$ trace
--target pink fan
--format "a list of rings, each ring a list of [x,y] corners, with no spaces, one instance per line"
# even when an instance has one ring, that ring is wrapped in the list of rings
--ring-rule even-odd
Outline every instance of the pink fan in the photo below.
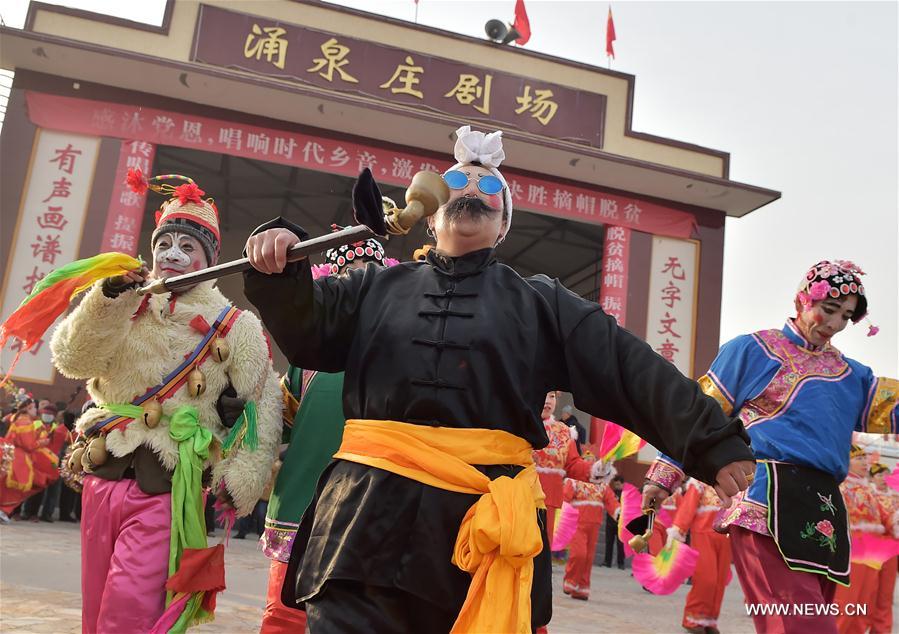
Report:
[[[563,502],[563,506],[557,516],[555,522],[554,534],[552,538],[551,547],[551,551],[560,551],[566,549],[577,529],[579,514],[578,509],[567,502]]]
[[[671,544],[663,548],[656,557],[643,553],[635,555],[632,564],[632,570],[635,580],[652,593],[659,595],[667,595],[672,593],[683,584],[685,580],[694,573],[699,556],[698,551],[675,539]]]
[[[876,570],[880,570],[884,562],[899,554],[899,540],[880,536],[868,533],[857,533],[852,537],[851,546],[851,562],[866,565]]]
[[[642,508],[642,495],[640,491],[630,483],[624,483],[620,500],[620,514],[618,520],[618,528],[619,538],[624,547],[624,552],[626,557],[630,557],[635,554],[633,550],[628,544],[629,539],[634,536],[626,527],[630,523],[643,515]]]

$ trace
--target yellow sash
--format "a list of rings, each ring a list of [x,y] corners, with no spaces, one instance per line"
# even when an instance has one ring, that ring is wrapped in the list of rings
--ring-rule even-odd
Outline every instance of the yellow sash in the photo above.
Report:
[[[532,458],[532,447],[527,441],[504,431],[482,429],[434,428],[392,421],[347,420],[341,448],[333,457],[382,469],[431,486],[451,491],[481,496],[465,515],[458,532],[452,561],[456,566],[472,575],[471,586],[451,632],[531,633],[531,589],[533,578],[533,558],[542,551],[542,537],[535,510],[544,507],[544,497]],[[519,465],[525,468],[513,478],[505,476],[492,480],[470,465]]]

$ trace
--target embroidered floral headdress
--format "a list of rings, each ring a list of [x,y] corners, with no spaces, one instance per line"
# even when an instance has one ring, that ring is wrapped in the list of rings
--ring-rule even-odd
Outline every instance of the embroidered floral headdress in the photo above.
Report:
[[[813,303],[830,297],[836,299],[855,294],[859,300],[852,317],[852,322],[857,323],[867,317],[867,299],[861,277],[865,274],[863,270],[851,261],[843,260],[828,261],[824,260],[811,267],[798,287],[796,298],[805,310],[809,309]],[[876,335],[880,328],[869,323],[869,329],[868,336]]]

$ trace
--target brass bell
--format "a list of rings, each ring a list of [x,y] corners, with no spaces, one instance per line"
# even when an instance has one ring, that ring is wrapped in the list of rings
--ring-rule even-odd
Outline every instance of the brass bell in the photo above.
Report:
[[[204,393],[206,389],[206,378],[203,372],[199,368],[195,367],[188,376],[187,385],[189,393],[194,397],[198,397]]]
[[[628,545],[633,549],[635,553],[642,553],[646,551],[648,544],[648,537],[645,533],[640,535],[635,535],[628,541]]]
[[[226,340],[225,340],[220,337],[216,337],[213,341],[210,348],[212,357],[219,363],[224,363],[230,356],[230,347]]]
[[[88,460],[94,467],[104,465],[108,458],[108,452],[106,448],[105,436],[100,436],[90,441],[86,451]]]
[[[151,429],[157,427],[161,419],[162,413],[162,405],[154,398],[142,403],[143,415],[143,421],[146,426]]]
[[[79,446],[73,450],[69,458],[68,468],[74,473],[80,473],[83,469],[82,458],[85,451],[85,446]]]

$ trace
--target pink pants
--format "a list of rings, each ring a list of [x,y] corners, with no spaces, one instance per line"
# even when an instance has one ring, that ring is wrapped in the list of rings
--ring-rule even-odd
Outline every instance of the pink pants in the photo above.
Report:
[[[165,609],[165,584],[167,579],[171,516],[171,494],[147,495],[140,490],[134,480],[108,481],[92,476],[85,476],[82,498],[82,593],[83,597],[82,628],[85,634],[141,633],[149,631]]]
[[[747,604],[829,604],[833,602],[837,585],[822,575],[792,570],[785,563],[772,537],[759,534],[737,526],[731,526],[729,530],[733,560]],[[809,616],[757,614],[752,617],[757,632],[775,634],[837,634],[836,618],[828,614]]]

